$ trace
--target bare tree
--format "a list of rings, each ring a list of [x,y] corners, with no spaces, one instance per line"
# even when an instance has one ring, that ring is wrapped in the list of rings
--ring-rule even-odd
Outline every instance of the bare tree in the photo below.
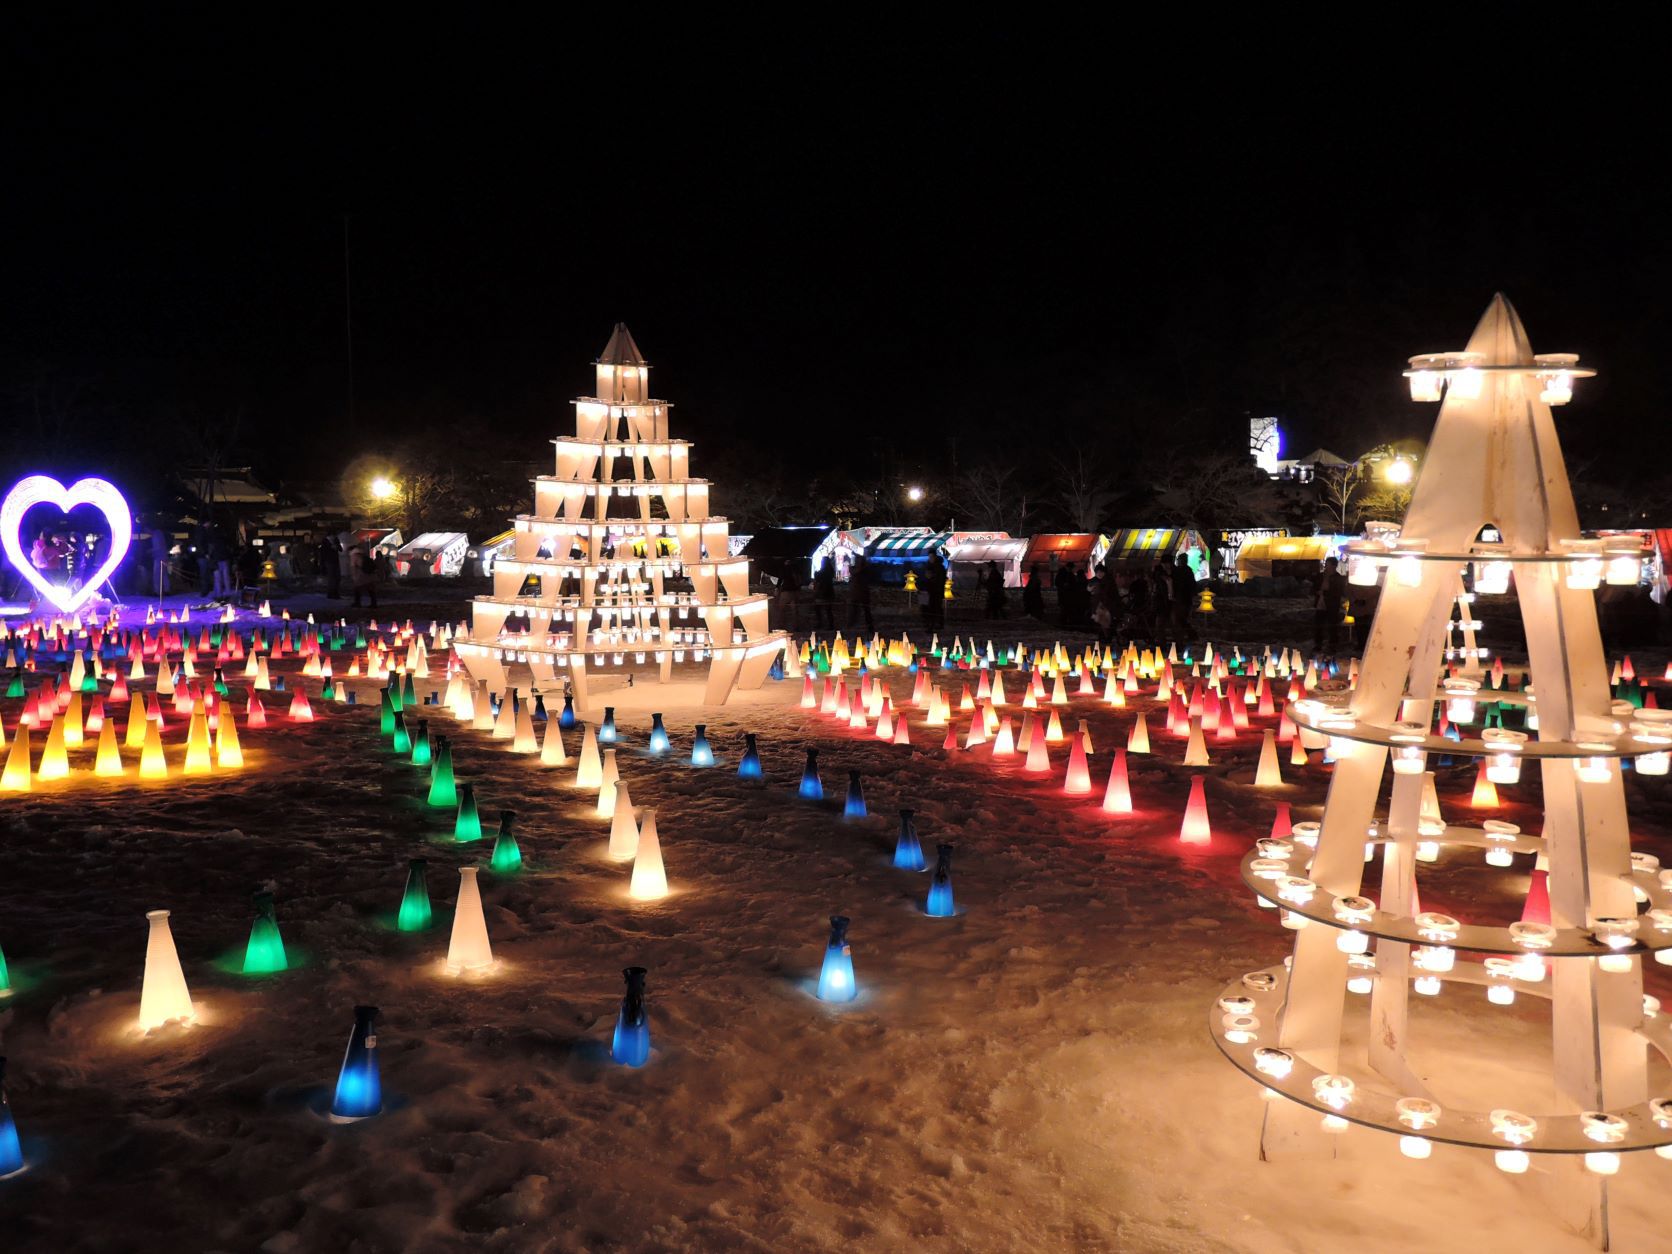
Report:
[[[968,529],[1007,530],[1016,535],[1025,534],[1028,509],[1026,493],[1018,483],[1018,468],[1014,462],[993,462],[978,464],[966,469],[956,482],[954,501],[959,516]]]
[[[1281,520],[1282,500],[1271,479],[1244,453],[1217,453],[1180,461],[1171,475],[1162,482],[1158,503],[1170,523],[1195,529],[1204,538],[1210,562],[1217,562],[1218,550],[1215,541],[1221,529],[1274,526]]]
[[[1053,463],[1055,475],[1060,485],[1058,499],[1072,531],[1083,533],[1097,531],[1116,495],[1106,464],[1096,457],[1089,457],[1084,447],[1077,447],[1071,457],[1057,457]]]

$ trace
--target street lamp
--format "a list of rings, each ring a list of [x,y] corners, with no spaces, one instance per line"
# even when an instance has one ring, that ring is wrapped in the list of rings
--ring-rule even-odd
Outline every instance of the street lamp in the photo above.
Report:
[[[914,503],[921,502],[924,497],[924,489],[920,486],[913,485],[907,488],[907,496],[910,501]]]
[[[373,497],[380,501],[386,501],[394,497],[398,490],[397,485],[386,476],[379,475],[371,481],[370,490]]]
[[[1412,462],[1402,456],[1397,456],[1384,468],[1384,476],[1388,482],[1400,486],[1409,484],[1412,480],[1414,473],[1414,468]]]

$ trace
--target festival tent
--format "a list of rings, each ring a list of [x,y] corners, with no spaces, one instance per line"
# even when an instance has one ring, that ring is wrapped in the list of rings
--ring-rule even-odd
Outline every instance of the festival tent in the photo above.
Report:
[[[991,533],[991,538],[960,539],[948,546],[948,567],[955,585],[975,587],[989,562],[997,562],[1003,578],[1003,586],[1012,588],[1022,586],[1022,561],[1031,541],[1026,537],[1013,538],[1004,533]]]
[[[501,557],[513,557],[515,530],[510,528],[466,550],[467,572],[473,577],[491,577],[495,562]]]
[[[456,577],[462,573],[469,544],[464,532],[424,532],[396,551],[393,559],[396,575],[403,577]]]
[[[1201,535],[1192,528],[1126,528],[1115,531],[1109,538],[1107,560],[1112,567],[1133,570],[1148,570],[1157,560],[1171,566],[1179,553],[1185,553],[1198,580],[1208,578],[1208,548]]]
[[[779,580],[792,571],[799,585],[807,584],[813,572],[815,553],[834,532],[828,525],[767,527],[752,535],[740,554],[749,559],[752,569],[765,577]]]
[[[1337,553],[1345,538],[1331,535],[1289,537],[1257,537],[1246,542],[1237,553],[1235,565],[1237,581],[1244,582],[1251,578],[1281,576],[1310,577],[1318,572],[1324,559]]]
[[[1054,575],[1055,571],[1077,563],[1082,574],[1089,576],[1109,551],[1110,537],[1096,533],[1042,533],[1032,536],[1020,561],[1020,583],[1025,584],[1035,563],[1042,566],[1048,575]]]

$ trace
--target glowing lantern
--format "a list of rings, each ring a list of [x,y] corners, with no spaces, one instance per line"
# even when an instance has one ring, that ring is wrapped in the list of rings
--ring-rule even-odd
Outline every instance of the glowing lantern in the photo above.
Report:
[[[147,719],[140,761],[139,777],[148,779],[167,778],[167,763],[161,742],[160,729],[160,721]]]
[[[659,756],[669,751],[671,743],[663,723],[663,714],[654,712],[652,716],[653,722],[648,741],[647,749],[650,754]]]
[[[432,910],[427,887],[426,872],[427,860],[420,858],[410,860],[408,875],[397,917],[397,929],[403,932],[414,932],[428,929],[432,920]]]
[[[951,861],[955,846],[941,842],[937,847],[937,861],[928,893],[925,909],[927,914],[933,917],[952,917],[956,912],[951,875]]]
[[[692,750],[690,761],[691,767],[712,767],[715,762],[714,754],[706,736],[706,724],[696,724],[694,730]]]
[[[613,790],[617,796],[612,816],[608,847],[608,856],[619,861],[631,860],[636,854],[639,838],[639,830],[626,784],[618,779]]]
[[[843,813],[843,818],[865,818],[868,813],[863,793],[860,770],[854,769],[848,772],[848,784]]]
[[[762,780],[764,774],[755,733],[744,733],[745,748],[738,770],[738,778],[746,780]],[[905,726],[903,717],[900,726]]]
[[[648,970],[643,967],[630,967],[623,970],[626,986],[612,1040],[611,1053],[612,1059],[619,1064],[634,1067],[643,1066],[648,1060],[650,1048],[647,1011],[645,1001],[645,980]]]
[[[1077,736],[1072,744],[1064,784],[1064,793],[1071,795],[1084,795],[1092,792],[1092,786],[1084,739]]]
[[[514,812],[508,809],[500,811],[500,820],[490,862],[490,869],[501,874],[513,874],[522,868],[522,854],[513,832]]]
[[[1254,781],[1255,787],[1277,787],[1283,784],[1278,761],[1274,730],[1268,728],[1263,733],[1262,744]]]
[[[263,891],[255,894],[254,901],[256,913],[247,945],[243,965],[244,974],[265,974],[288,970],[287,954],[276,921],[273,894]]]
[[[1104,811],[1109,813],[1126,814],[1132,813],[1133,809],[1129,785],[1127,761],[1127,750],[1117,749],[1114,754],[1106,788],[1103,806]]]
[[[1180,840],[1185,843],[1200,844],[1208,843],[1211,838],[1211,828],[1205,798],[1204,778],[1198,775],[1192,778],[1190,790],[1180,831]]]
[[[818,749],[809,747],[807,751],[806,761],[799,787],[799,796],[803,799],[815,801],[823,799],[822,781],[819,774],[817,761]]]
[[[116,740],[113,720],[106,720],[100,730],[94,769],[95,775],[103,777],[121,777],[125,773]]]
[[[850,946],[847,939],[847,930],[851,921],[845,916],[830,916],[831,929],[817,987],[817,996],[822,1000],[832,1002],[850,1002],[856,997],[857,991]]]
[[[615,749],[611,748],[603,751],[602,775],[596,806],[596,815],[601,818],[613,817],[616,807],[615,791],[619,780]]]
[[[454,829],[454,835],[457,842],[463,843],[481,839],[483,835],[476,801],[472,784],[466,783],[463,787],[459,798]]]
[[[897,868],[915,872],[923,871],[926,866],[914,820],[914,810],[903,808],[900,812],[900,827],[893,861],[893,865]]]
[[[456,807],[458,798],[450,744],[446,737],[436,736],[432,745],[431,780],[427,798],[427,805],[439,807]]]
[[[601,785],[603,777],[601,756],[597,739],[593,726],[589,723],[584,726],[583,742],[579,756],[575,785],[584,789],[596,789]]]
[[[477,878],[478,867],[460,867],[460,884],[446,964],[451,974],[483,969],[491,965],[493,960]]]
[[[542,765],[551,766],[561,766],[567,764],[568,758],[562,740],[560,720],[548,720],[544,738],[542,743],[540,757]]]
[[[629,888],[629,897],[639,901],[658,900],[667,897],[669,890],[655,820],[655,809],[646,809],[640,829]]]
[[[15,1122],[9,1104],[4,1087],[6,1058],[0,1055],[0,1180],[22,1172],[25,1166]]]
[[[1495,785],[1487,772],[1486,764],[1483,760],[1477,769],[1477,776],[1470,804],[1476,808],[1495,808],[1500,804]]]
[[[149,1031],[177,1019],[191,1020],[195,1013],[169,925],[170,911],[156,910],[147,913],[149,929],[138,1024],[140,1031]]]
[[[200,706],[192,713],[189,727],[184,772],[189,775],[210,773],[212,764],[211,743],[203,710]]]
[[[355,1021],[341,1067],[330,1110],[331,1121],[341,1124],[354,1122],[374,1116],[381,1112],[381,1081],[377,1053],[377,1039],[374,1029],[378,1008],[370,1006],[355,1006]]]

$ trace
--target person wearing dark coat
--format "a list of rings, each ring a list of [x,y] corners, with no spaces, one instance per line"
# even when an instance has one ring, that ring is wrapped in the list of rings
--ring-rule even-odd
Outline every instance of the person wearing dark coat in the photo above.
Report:
[[[1176,558],[1171,574],[1171,609],[1173,626],[1176,634],[1184,639],[1195,639],[1196,635],[1190,619],[1196,592],[1196,579],[1186,556],[1181,553]]]
[[[1036,562],[1031,565],[1023,588],[1022,601],[1023,612],[1025,616],[1042,621],[1045,615],[1043,595],[1043,587],[1045,576],[1043,566]]]
[[[1325,561],[1323,568],[1316,577],[1314,588],[1314,653],[1324,653],[1326,644],[1328,654],[1333,655],[1339,650],[1344,604],[1347,592],[1347,579],[1339,569],[1338,559],[1332,556]]]
[[[849,577],[847,626],[851,631],[858,617],[863,616],[866,631],[869,635],[875,631],[872,610],[871,585],[868,560],[861,554],[856,556],[850,567]]]
[[[996,561],[989,561],[981,578],[981,585],[985,591],[986,601],[985,617],[989,620],[1001,620],[1005,618],[1006,595],[1002,571]]]
[[[928,598],[925,607],[926,626],[933,631],[944,626],[944,608],[947,579],[947,571],[939,556],[930,557],[924,576],[923,585]]]
[[[834,559],[828,556],[813,576],[815,627],[834,631],[834,606],[836,601]]]
[[[330,599],[338,599],[340,595],[341,577],[341,549],[335,537],[327,533],[316,546],[316,556],[318,565],[325,579],[326,596]]]

